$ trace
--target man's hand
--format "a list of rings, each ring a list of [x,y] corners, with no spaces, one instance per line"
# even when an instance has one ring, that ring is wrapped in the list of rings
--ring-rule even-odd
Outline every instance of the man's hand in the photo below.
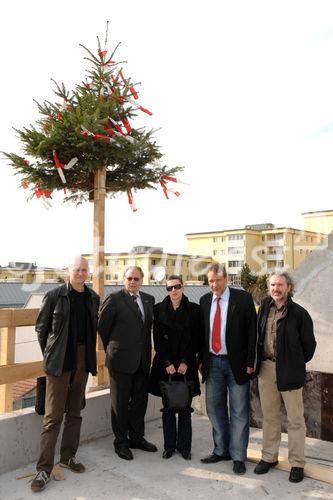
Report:
[[[251,375],[252,374],[254,373],[254,368],[250,367],[247,367],[247,374]]]
[[[183,375],[185,375],[187,371],[188,366],[186,366],[188,365],[182,362],[179,366],[177,372]]]
[[[173,375],[175,372],[176,374],[176,372],[175,368],[173,364],[170,365],[166,367],[166,371],[169,375]]]

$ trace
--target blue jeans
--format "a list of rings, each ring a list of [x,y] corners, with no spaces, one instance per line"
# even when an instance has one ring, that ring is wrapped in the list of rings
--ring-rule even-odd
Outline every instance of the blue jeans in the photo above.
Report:
[[[206,403],[207,413],[212,426],[214,445],[213,453],[217,455],[226,455],[229,453],[233,461],[245,461],[246,457],[249,437],[249,381],[243,385],[237,385],[231,369],[228,358],[221,358],[214,355],[210,355],[208,376],[206,382]],[[228,395],[229,397],[229,408],[228,405]]]

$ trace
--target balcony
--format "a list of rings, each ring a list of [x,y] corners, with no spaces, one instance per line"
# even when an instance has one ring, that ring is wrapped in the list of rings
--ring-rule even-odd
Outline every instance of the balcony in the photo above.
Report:
[[[272,240],[266,240],[265,245],[268,247],[283,247],[284,245],[284,239],[282,238],[278,239]]]
[[[279,252],[280,253],[275,253],[267,254],[266,257],[267,261],[280,261],[284,260],[284,254]]]

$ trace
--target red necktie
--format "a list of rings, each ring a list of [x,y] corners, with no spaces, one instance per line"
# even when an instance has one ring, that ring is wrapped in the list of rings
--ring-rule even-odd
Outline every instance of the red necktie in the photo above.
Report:
[[[215,353],[219,352],[221,348],[221,340],[220,336],[221,332],[221,314],[220,303],[221,297],[216,298],[216,310],[213,323],[212,334],[212,348]]]

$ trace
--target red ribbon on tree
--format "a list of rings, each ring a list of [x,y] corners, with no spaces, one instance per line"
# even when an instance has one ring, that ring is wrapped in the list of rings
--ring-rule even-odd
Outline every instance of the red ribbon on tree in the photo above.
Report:
[[[132,211],[135,212],[137,211],[137,209],[134,203],[133,195],[132,194],[131,190],[130,188],[127,192],[128,200],[128,202]]]
[[[64,166],[60,161],[55,150],[53,150],[53,156],[55,164],[56,167],[59,175],[63,183],[66,184],[66,180],[63,172]]]

